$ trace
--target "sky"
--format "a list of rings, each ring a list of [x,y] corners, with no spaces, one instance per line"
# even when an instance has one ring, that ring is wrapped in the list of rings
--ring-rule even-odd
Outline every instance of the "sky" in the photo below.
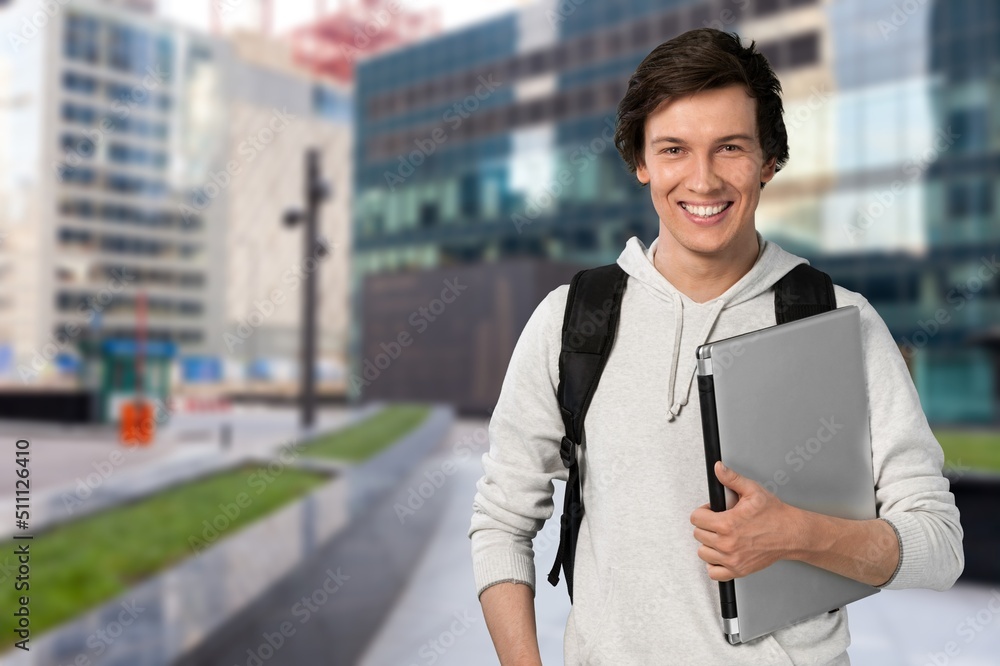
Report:
[[[404,6],[416,10],[434,7],[441,8],[442,30],[450,30],[479,21],[529,3],[525,0],[490,0],[486,3],[473,0],[403,0]],[[211,0],[159,0],[160,12],[175,22],[206,31],[210,27],[209,9]],[[311,0],[272,0],[274,11],[274,31],[279,34],[314,19],[318,2]],[[258,0],[213,0],[219,3],[223,11],[239,17],[243,20],[253,20]],[[325,5],[332,12],[342,0],[326,0]]]

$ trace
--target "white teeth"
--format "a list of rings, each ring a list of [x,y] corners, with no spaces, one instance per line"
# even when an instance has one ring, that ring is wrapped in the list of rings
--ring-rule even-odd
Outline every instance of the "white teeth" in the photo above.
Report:
[[[693,214],[703,217],[709,217],[719,213],[726,209],[729,203],[725,203],[714,206],[694,206],[682,203],[682,207]]]

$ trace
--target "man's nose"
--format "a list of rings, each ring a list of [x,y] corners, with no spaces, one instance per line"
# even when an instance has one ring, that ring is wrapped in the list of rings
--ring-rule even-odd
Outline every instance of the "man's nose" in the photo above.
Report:
[[[708,193],[714,191],[719,187],[721,180],[716,170],[716,165],[711,155],[703,155],[701,156],[695,156],[691,163],[691,167],[687,179],[686,186],[690,191],[698,193]]]

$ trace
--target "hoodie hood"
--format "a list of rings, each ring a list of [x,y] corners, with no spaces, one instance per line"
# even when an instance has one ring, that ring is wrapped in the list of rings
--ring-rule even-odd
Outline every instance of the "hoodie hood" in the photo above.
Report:
[[[788,253],[777,245],[764,239],[758,230],[759,253],[756,262],[748,272],[725,292],[716,298],[702,303],[697,303],[682,293],[655,268],[653,260],[659,241],[659,236],[647,248],[638,237],[630,238],[616,263],[632,278],[646,285],[654,295],[670,305],[674,312],[674,337],[669,376],[668,401],[670,405],[668,419],[672,421],[688,401],[692,381],[697,368],[696,357],[680,360],[681,337],[683,329],[685,308],[709,308],[708,317],[696,340],[699,346],[707,341],[721,312],[730,307],[751,299],[768,290],[782,277],[798,264],[809,263],[804,258]]]

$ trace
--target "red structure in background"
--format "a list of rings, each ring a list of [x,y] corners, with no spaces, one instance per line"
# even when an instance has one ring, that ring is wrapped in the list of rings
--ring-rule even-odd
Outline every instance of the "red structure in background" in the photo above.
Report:
[[[403,0],[339,0],[336,10],[328,11],[327,0],[315,0],[315,21],[291,31],[288,36],[294,62],[318,77],[331,78],[345,83],[353,81],[354,65],[359,58],[374,54],[423,39],[441,31],[440,10],[436,8],[420,12],[406,10]],[[224,15],[234,11],[256,8],[259,34],[269,36],[273,34],[274,12],[275,8],[273,0],[257,0],[251,5],[244,6],[242,0],[210,0],[209,6],[211,30],[215,34],[221,34]]]
[[[140,290],[136,296],[136,321],[135,396],[133,400],[122,404],[120,419],[120,441],[127,445],[149,445],[152,441],[155,431],[155,425],[152,404],[145,400],[145,355],[146,351],[148,304],[145,292]]]
[[[317,76],[328,77],[345,82],[352,82],[355,63],[358,59],[426,38],[440,31],[440,12],[436,9],[420,13],[407,10],[401,0],[358,0],[343,2],[337,10],[327,14],[323,0],[317,0],[317,19],[314,23],[294,30],[291,35],[291,41],[294,61]]]

